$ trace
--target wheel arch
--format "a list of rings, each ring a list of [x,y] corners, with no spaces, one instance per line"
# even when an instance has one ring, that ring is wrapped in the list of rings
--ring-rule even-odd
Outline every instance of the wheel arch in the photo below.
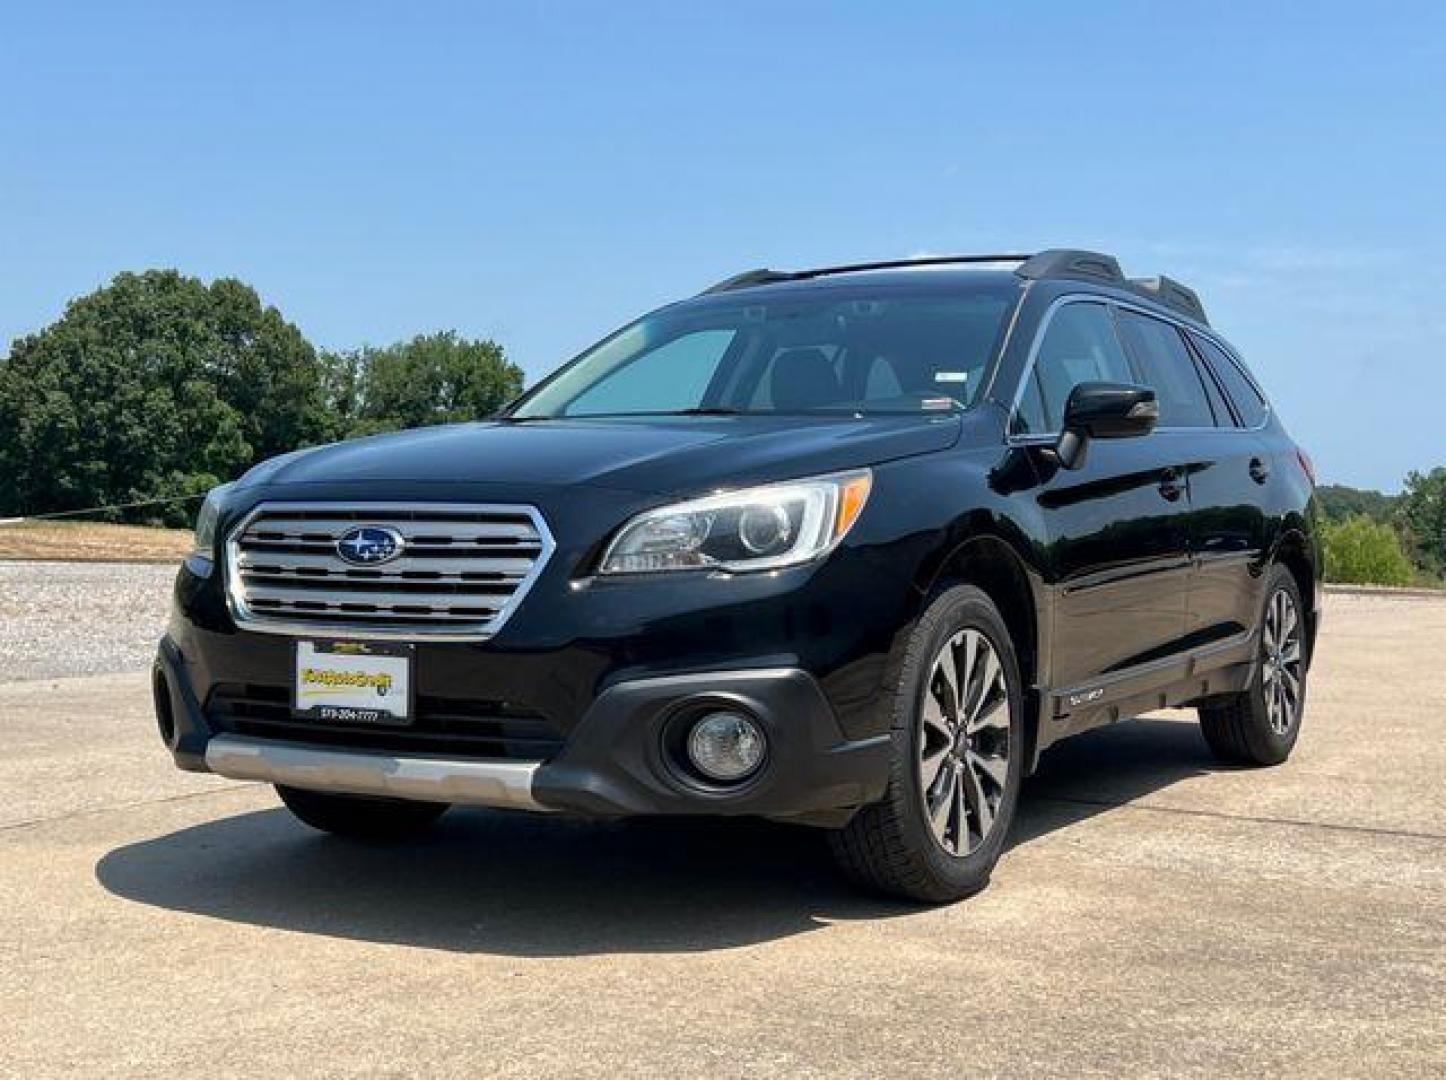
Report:
[[[1302,600],[1307,627],[1308,649],[1313,656],[1318,617],[1316,600],[1321,571],[1317,551],[1300,522],[1287,523],[1278,537],[1271,551],[1270,563],[1284,565],[1294,578]]]
[[[964,538],[945,550],[928,566],[920,583],[921,611],[938,594],[955,585],[970,584],[984,592],[999,610],[1014,644],[1024,693],[1027,745],[1025,770],[1032,772],[1037,759],[1042,675],[1041,657],[1047,645],[1041,627],[1047,624],[1041,599],[1043,591],[1038,574],[1031,569],[1029,561],[1020,552],[1018,535],[1012,536],[991,516],[972,519]]]

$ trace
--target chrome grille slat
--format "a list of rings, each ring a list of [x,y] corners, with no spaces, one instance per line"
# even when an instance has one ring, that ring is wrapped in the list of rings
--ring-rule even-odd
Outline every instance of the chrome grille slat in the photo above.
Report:
[[[446,543],[453,547],[468,546],[481,542],[536,543],[539,537],[535,527],[529,523],[475,523],[444,521],[419,521],[394,519],[386,522],[409,542],[441,544]],[[268,519],[252,523],[242,540],[259,541],[278,537],[282,541],[315,538],[323,542],[336,540],[345,531],[359,524],[373,523],[371,518],[319,518],[314,520]]]
[[[408,549],[413,558],[428,558],[476,552],[480,555],[501,556],[524,555],[535,555],[542,549],[539,543],[518,543],[499,541],[495,543],[478,542],[474,545],[462,547],[413,541]],[[325,553],[334,550],[334,541],[320,540],[297,541],[269,540],[247,540],[252,551],[277,553],[289,551]]]
[[[301,574],[243,571],[243,582],[248,588],[273,586],[279,588],[291,588],[315,591],[323,584],[340,588],[353,588],[369,592],[384,592],[390,589],[400,593],[409,593],[427,591],[441,591],[464,595],[471,593],[511,593],[522,580],[521,576],[500,576],[476,578],[461,578],[448,576],[430,577],[385,577],[369,578],[310,572]]]
[[[260,572],[262,568],[325,570],[329,573],[349,575],[379,575],[384,578],[412,573],[436,573],[448,576],[459,576],[469,574],[504,574],[520,579],[532,568],[535,559],[487,554],[466,557],[430,558],[413,558],[406,555],[376,568],[356,567],[340,564],[334,553],[329,555],[322,552],[285,552],[272,554],[251,549],[243,551],[239,560],[240,569],[249,572]]]
[[[266,585],[247,583],[247,599],[253,606],[259,601],[278,601],[288,603],[325,600],[330,604],[366,605],[376,607],[404,606],[409,607],[429,606],[438,607],[496,607],[504,597],[499,597],[496,592],[413,592],[340,590],[333,588],[323,590],[298,584]]]
[[[228,602],[238,626],[263,632],[410,639],[478,640],[493,636],[518,605],[544,567],[555,545],[541,515],[534,507],[503,505],[379,503],[336,504],[262,503],[229,532],[226,545]],[[379,526],[399,532],[406,542],[402,555],[379,565],[352,564],[339,557],[335,541],[357,526]]]
[[[306,608],[291,606],[278,606],[259,610],[263,614],[284,617],[291,622],[318,620],[305,626],[298,626],[295,632],[353,637],[370,637],[377,626],[420,626],[445,625],[451,628],[476,623],[481,616],[471,611],[447,612],[365,611],[325,608]],[[409,638],[419,636],[413,632],[401,636]],[[336,622],[337,618],[345,621],[345,628]]]

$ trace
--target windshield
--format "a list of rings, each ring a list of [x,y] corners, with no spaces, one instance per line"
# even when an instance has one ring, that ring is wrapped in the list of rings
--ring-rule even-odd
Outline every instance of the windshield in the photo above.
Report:
[[[522,402],[510,415],[516,419],[702,413],[918,413],[969,407],[980,391],[1018,290],[1006,285],[979,285],[949,289],[822,289],[765,300],[709,301],[679,305],[649,315],[588,351]]]

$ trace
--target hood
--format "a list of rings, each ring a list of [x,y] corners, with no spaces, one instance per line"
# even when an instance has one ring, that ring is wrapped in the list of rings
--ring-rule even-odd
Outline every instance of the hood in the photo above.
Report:
[[[831,472],[949,448],[960,436],[958,415],[911,416],[843,417],[753,416],[632,418],[475,423],[442,426],[354,440],[285,455],[255,467],[242,481],[247,485],[416,482],[483,483],[522,487],[587,485],[658,494],[689,492]]]

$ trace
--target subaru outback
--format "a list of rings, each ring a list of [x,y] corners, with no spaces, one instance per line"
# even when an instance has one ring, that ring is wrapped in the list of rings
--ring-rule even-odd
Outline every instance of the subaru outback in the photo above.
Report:
[[[206,497],[153,673],[159,731],[179,767],[270,784],[303,823],[347,837],[408,837],[457,804],[610,819],[642,815],[751,815],[823,828],[842,868],[866,886],[917,900],[947,902],[983,888],[1005,844],[1024,778],[1059,739],[1163,707],[1196,708],[1208,747],[1228,762],[1267,766],[1285,760],[1299,734],[1321,601],[1312,470],[1234,348],[1211,328],[1196,293],[1170,278],[1127,279],[1112,256],[1057,249],[1027,256],[970,256],[744,274],[632,322],[548,377],[492,419],[359,439],[276,457]]]

